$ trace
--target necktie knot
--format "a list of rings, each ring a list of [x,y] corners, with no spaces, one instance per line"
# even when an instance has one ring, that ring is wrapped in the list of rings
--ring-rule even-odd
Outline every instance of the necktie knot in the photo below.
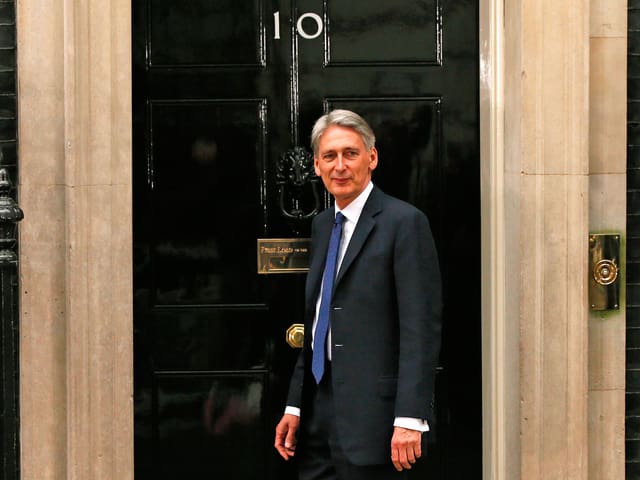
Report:
[[[343,222],[345,218],[345,217],[341,212],[337,212],[334,222],[337,225],[341,225]]]

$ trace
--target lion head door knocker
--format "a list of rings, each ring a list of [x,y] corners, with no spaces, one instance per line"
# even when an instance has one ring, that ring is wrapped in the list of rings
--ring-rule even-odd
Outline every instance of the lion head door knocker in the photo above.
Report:
[[[310,219],[321,211],[320,178],[316,176],[313,164],[313,154],[303,147],[294,147],[283,154],[279,159],[276,166],[276,181],[279,191],[279,204],[281,212],[285,218],[300,222]],[[308,192],[310,188],[314,204],[306,209],[303,205],[304,199],[309,197]]]

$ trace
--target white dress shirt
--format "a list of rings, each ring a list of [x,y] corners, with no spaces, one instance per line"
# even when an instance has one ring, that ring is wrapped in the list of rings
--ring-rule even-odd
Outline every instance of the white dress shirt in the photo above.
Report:
[[[335,213],[341,212],[344,216],[342,227],[342,233],[336,268],[336,277],[338,273],[345,253],[367,200],[373,188],[373,183],[371,181],[359,195],[342,210],[335,204]],[[406,417],[396,417],[393,425],[422,432],[430,430],[426,420]],[[316,311],[312,327],[312,341],[315,333],[322,294],[322,282],[316,305]],[[326,357],[328,361],[331,361],[331,327],[329,326],[326,345],[327,350]],[[300,416],[300,409],[296,407],[287,406],[285,412],[293,415]],[[311,343],[313,349],[313,340]]]

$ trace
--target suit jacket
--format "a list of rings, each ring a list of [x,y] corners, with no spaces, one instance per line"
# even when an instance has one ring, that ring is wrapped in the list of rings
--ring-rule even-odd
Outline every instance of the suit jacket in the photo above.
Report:
[[[330,317],[332,336],[332,381],[338,435],[341,447],[351,462],[358,465],[389,463],[390,445],[395,417],[430,418],[436,368],[439,354],[441,322],[441,286],[437,255],[426,216],[413,206],[385,194],[375,186],[363,209],[335,280]],[[311,333],[335,211],[331,208],[316,216],[312,225],[311,261],[306,283],[305,342],[292,376],[287,405],[301,407],[301,422],[304,422],[305,408],[314,381],[311,371]]]

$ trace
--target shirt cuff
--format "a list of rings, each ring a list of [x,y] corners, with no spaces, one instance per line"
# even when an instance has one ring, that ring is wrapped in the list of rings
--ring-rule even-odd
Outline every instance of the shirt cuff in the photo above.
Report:
[[[427,420],[407,417],[396,417],[394,422],[394,426],[422,432],[426,432],[430,430]]]
[[[290,414],[295,416],[300,417],[301,410],[297,407],[287,406],[284,413],[286,414]]]

